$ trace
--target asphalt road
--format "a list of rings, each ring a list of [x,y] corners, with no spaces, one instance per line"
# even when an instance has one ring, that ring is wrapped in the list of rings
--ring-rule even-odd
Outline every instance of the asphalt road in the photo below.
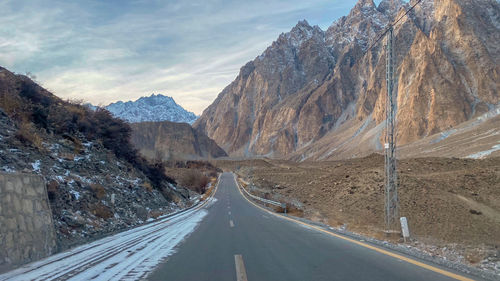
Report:
[[[232,280],[248,280],[252,281],[277,280],[395,280],[456,280],[437,272],[424,268],[398,258],[393,257],[322,232],[275,216],[254,206],[244,198],[238,190],[232,173],[224,173],[221,177],[215,197],[218,201],[208,208],[208,214],[193,233],[177,247],[176,253],[172,255],[152,273],[148,276],[148,280]],[[435,269],[440,267],[433,265]]]

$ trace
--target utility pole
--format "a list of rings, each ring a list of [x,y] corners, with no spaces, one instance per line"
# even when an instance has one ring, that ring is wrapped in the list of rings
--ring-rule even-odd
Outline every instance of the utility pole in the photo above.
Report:
[[[395,134],[397,103],[397,91],[394,90],[394,55],[393,46],[394,42],[393,35],[393,26],[390,25],[387,34],[386,57],[386,77],[387,89],[386,112],[386,124],[385,147],[385,217],[386,231],[389,232],[396,229],[399,218],[399,211],[398,188],[396,162],[396,138]]]

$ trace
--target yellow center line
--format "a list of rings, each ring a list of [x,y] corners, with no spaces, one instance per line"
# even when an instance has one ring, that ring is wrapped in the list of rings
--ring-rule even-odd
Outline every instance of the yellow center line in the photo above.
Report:
[[[474,281],[474,280],[439,268],[427,264],[392,252],[358,241],[323,229],[319,227],[276,213],[272,212],[258,205],[247,198],[242,192],[236,179],[234,178],[235,182],[240,193],[246,200],[256,207],[264,211],[273,215],[311,228],[324,233],[353,243],[361,246],[378,252],[387,255],[407,262],[415,265],[443,275],[449,277],[462,281]]]

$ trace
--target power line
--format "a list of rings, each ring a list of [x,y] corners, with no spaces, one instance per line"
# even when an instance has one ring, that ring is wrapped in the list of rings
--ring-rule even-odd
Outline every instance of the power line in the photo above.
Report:
[[[377,38],[370,46],[365,52],[365,54],[373,48],[387,33],[388,32],[404,17],[414,9],[416,5],[417,5],[424,0],[419,0],[413,4],[405,13],[394,22],[388,25],[386,28]]]
[[[422,3],[422,0],[418,0],[410,9],[405,12],[405,14],[400,17],[397,21],[392,24],[392,26],[394,26],[404,17],[415,8],[415,6],[419,4],[421,1]]]

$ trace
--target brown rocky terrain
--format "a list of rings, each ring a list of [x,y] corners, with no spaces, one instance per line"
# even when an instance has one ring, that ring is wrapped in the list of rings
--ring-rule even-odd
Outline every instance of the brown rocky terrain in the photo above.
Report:
[[[400,215],[408,218],[412,239],[411,246],[422,247],[433,254],[483,267],[488,263],[495,265],[500,269],[500,222],[500,158],[494,157],[482,160],[447,158],[411,158],[398,161],[399,182]],[[249,183],[250,192],[267,198],[287,203],[291,207],[293,214],[369,236],[385,240],[384,229],[384,161],[383,155],[373,154],[367,157],[341,161],[295,162],[265,159],[245,160],[240,161],[220,160],[213,163],[225,170],[234,171]]]
[[[188,123],[177,123],[166,121],[160,122],[150,122],[130,123],[132,130],[131,141],[143,156],[152,160],[182,160],[205,159],[221,157],[227,156],[224,150],[219,147],[214,141],[206,136],[203,132],[195,130]]]
[[[217,168],[207,161],[168,161],[165,164],[165,172],[175,180],[179,186],[192,190],[200,194],[206,193],[208,185],[211,181],[214,185],[219,173],[221,170]]]
[[[382,148],[381,144],[385,117],[385,59],[384,40],[372,49],[367,49],[376,37],[395,17],[399,18],[411,3],[395,0],[384,0],[377,6],[370,0],[360,0],[348,15],[337,20],[325,31],[302,20],[289,32],[283,34],[257,58],[242,67],[236,80],[226,87],[195,123],[194,127],[204,131],[232,156],[263,155],[277,157],[289,157],[297,160],[334,158],[341,149],[349,158],[363,150],[365,155]],[[446,131],[495,109],[500,102],[500,50],[497,43],[500,39],[500,3],[492,0],[428,0],[421,3],[403,20],[395,26],[396,62],[396,77],[398,96],[398,124],[397,135],[400,145],[409,144],[428,136]],[[345,145],[355,139],[364,147]]]

